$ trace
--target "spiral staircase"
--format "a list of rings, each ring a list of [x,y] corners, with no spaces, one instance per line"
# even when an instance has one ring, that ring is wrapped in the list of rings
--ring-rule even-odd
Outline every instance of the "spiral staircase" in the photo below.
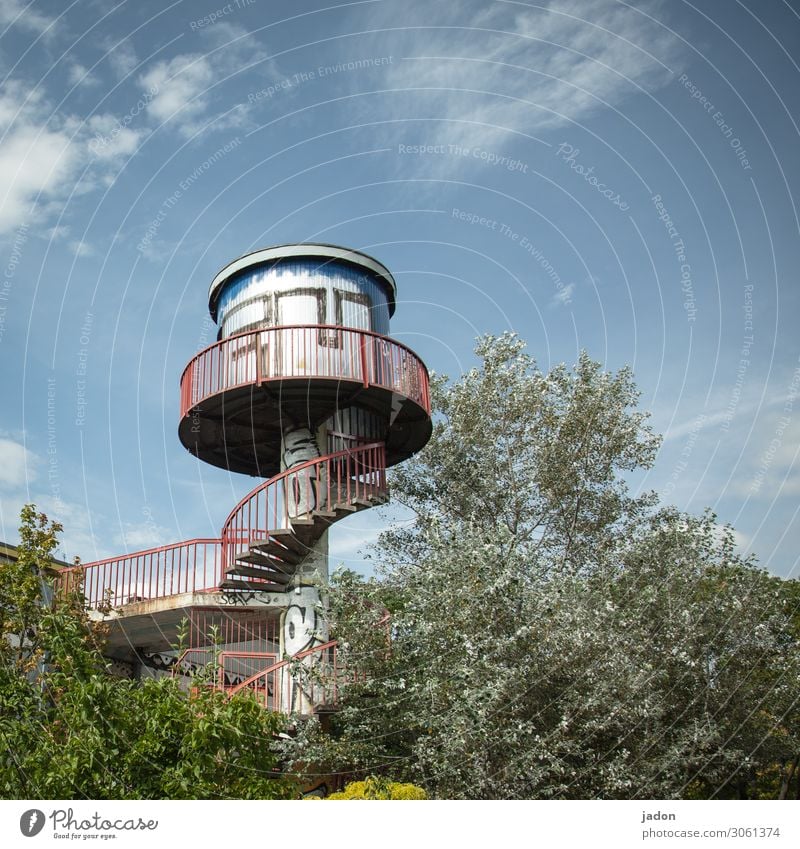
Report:
[[[194,539],[78,565],[59,573],[63,588],[79,585],[93,616],[109,624],[107,655],[123,669],[171,670],[171,675],[202,664],[210,655],[209,631],[215,630],[222,644],[219,686],[232,693],[247,687],[270,709],[305,712],[333,706],[344,671],[337,666],[337,645],[315,612],[319,605],[316,577],[327,572],[327,535],[331,524],[388,501],[386,469],[419,451],[431,434],[428,372],[421,360],[406,346],[372,329],[341,324],[252,322],[246,329],[224,335],[233,307],[220,320],[222,338],[193,357],[181,375],[179,439],[199,459],[228,470],[267,478],[233,507],[217,538]],[[209,307],[215,320],[229,289],[248,307],[255,302],[280,301],[287,273],[301,278],[298,302],[310,291],[326,291],[359,302],[383,292],[387,320],[394,308],[394,281],[384,267],[364,254],[331,246],[301,245],[268,249],[243,257],[223,269],[212,284]],[[189,622],[189,646],[180,655],[173,650],[185,621]],[[299,671],[316,668],[314,683],[298,684]],[[288,439],[295,438],[303,451],[291,453]],[[362,288],[352,296],[353,280]]]

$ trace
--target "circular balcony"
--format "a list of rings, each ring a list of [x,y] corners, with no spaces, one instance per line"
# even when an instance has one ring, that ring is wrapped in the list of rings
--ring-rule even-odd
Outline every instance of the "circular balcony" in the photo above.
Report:
[[[302,325],[260,329],[231,336],[201,351],[189,362],[181,378],[179,440],[193,455],[212,464],[233,471],[270,478],[280,470],[281,433],[285,426],[318,427],[340,409],[356,407],[378,415],[386,424],[387,466],[401,462],[424,446],[431,433],[429,379],[426,367],[413,351],[392,339],[367,331],[328,325]]]

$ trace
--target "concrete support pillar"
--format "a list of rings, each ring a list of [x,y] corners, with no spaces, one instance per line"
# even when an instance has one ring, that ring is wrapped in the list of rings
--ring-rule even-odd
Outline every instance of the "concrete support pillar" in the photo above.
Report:
[[[290,657],[328,641],[328,625],[322,609],[322,602],[317,582],[328,578],[328,535],[327,530],[309,551],[297,574],[295,587],[289,593],[287,608],[283,616],[282,635],[282,655]],[[283,708],[288,713],[311,713],[315,703],[322,701],[320,679],[325,677],[321,668],[325,658],[314,652],[302,660],[297,669],[284,670],[286,674],[281,684]],[[322,506],[317,504],[318,493],[323,484],[318,473],[307,469],[287,478],[287,498],[289,518],[310,518],[314,510]],[[289,427],[283,433],[281,460],[282,470],[288,470],[321,456],[320,442],[326,435],[322,432],[314,434],[306,427]]]

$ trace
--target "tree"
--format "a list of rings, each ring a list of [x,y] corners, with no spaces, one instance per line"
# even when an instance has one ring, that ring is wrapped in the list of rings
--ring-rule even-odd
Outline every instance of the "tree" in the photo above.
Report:
[[[291,744],[295,760],[358,776],[373,773],[422,785],[433,798],[665,798],[751,794],[760,766],[793,758],[798,750],[798,632],[789,628],[792,582],[778,581],[736,553],[731,529],[720,529],[711,513],[695,518],[658,505],[656,494],[631,495],[624,475],[652,465],[659,442],[635,407],[638,396],[629,369],[612,376],[583,354],[573,370],[560,366],[543,375],[514,335],[482,339],[476,351],[483,363],[454,383],[434,380],[435,426],[430,445],[393,474],[393,496],[415,511],[414,523],[384,533],[375,554],[380,576],[366,581],[351,573],[338,574],[331,589],[333,624],[343,658],[360,670],[327,737],[314,721],[305,724]],[[384,606],[392,615],[390,652],[379,624]]]
[[[102,636],[89,622],[78,587],[54,594],[47,572],[60,528],[29,505],[23,509],[18,562],[0,566],[0,613],[4,638],[0,642],[0,730],[4,753],[0,759],[0,794],[5,798],[183,799],[200,798],[297,798],[297,785],[277,773],[277,759],[272,750],[274,735],[284,727],[282,717],[266,711],[248,695],[230,698],[210,685],[214,671],[199,675],[188,690],[171,677],[137,682],[111,677],[101,652]]]

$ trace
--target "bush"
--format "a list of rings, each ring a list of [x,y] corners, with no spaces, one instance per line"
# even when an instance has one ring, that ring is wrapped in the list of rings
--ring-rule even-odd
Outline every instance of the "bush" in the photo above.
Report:
[[[348,783],[343,791],[331,794],[327,799],[336,800],[427,800],[427,794],[423,789],[413,784],[394,782],[375,776],[369,776],[366,780]]]

